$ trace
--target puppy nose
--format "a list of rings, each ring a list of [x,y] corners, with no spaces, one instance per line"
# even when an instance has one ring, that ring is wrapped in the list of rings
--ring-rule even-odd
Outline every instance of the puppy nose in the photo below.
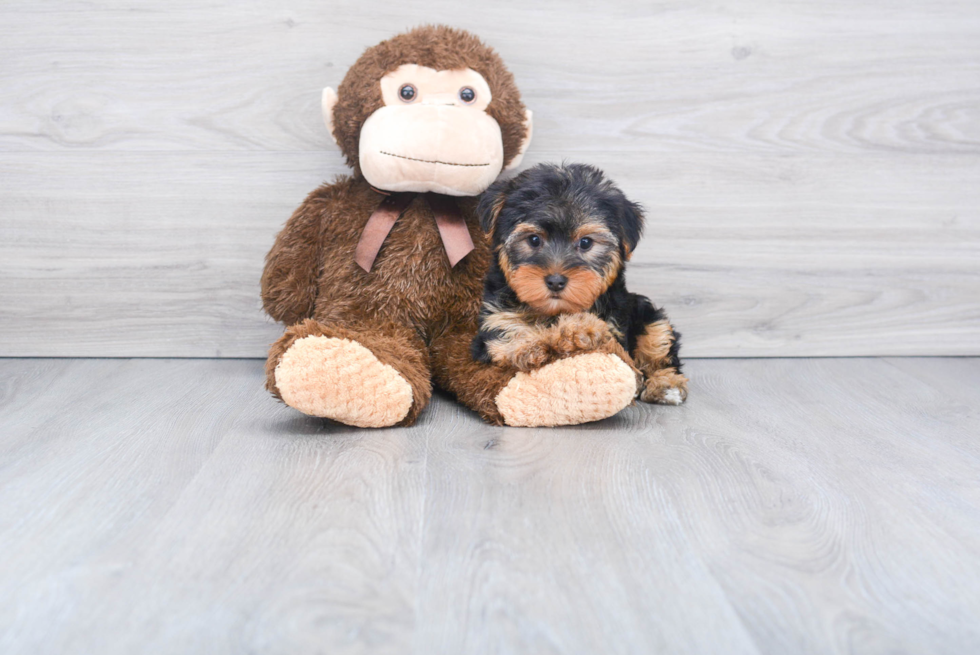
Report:
[[[568,279],[566,276],[558,274],[552,274],[545,277],[545,283],[549,290],[556,292],[563,290],[567,283]]]

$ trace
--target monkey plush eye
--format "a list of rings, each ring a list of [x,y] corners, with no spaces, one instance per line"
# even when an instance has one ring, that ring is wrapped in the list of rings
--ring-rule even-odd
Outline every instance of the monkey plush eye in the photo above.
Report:
[[[470,87],[462,87],[459,92],[459,97],[464,103],[469,104],[475,101],[476,97],[476,92]]]
[[[541,244],[541,238],[537,235],[530,235],[527,240],[528,244],[533,248],[538,248]]]
[[[593,244],[593,240],[588,237],[583,237],[579,242],[579,248],[583,251],[587,251],[591,248]]]
[[[403,101],[407,102],[411,102],[415,98],[416,94],[416,89],[413,85],[409,84],[405,84],[400,87],[399,92],[399,96]]]

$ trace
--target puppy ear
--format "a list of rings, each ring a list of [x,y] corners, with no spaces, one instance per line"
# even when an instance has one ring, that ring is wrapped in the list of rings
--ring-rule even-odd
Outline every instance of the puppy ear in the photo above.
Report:
[[[506,202],[508,192],[510,188],[511,184],[510,180],[501,180],[490,186],[481,196],[477,206],[477,212],[481,226],[485,233],[492,236],[495,231],[498,217]]]
[[[622,232],[621,248],[622,247],[624,259],[628,261],[630,259],[643,231],[644,221],[643,208],[638,204],[625,199],[621,205],[620,218],[620,224]]]

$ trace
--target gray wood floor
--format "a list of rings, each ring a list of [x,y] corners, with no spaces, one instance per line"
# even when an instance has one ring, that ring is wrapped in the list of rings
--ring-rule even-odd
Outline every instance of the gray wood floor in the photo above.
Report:
[[[261,388],[261,360],[0,360],[0,653],[626,653],[968,653],[980,651],[980,422],[977,410],[980,359],[955,359],[695,360],[688,365],[694,383],[690,402],[682,408],[636,406],[602,423],[565,429],[503,429],[483,425],[470,413],[439,396],[414,428],[363,432],[299,416],[271,399]]]

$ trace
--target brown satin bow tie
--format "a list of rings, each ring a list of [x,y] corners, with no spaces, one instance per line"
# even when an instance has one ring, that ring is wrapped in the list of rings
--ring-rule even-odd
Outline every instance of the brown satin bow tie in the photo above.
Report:
[[[418,194],[413,192],[401,192],[387,195],[373,212],[363,230],[355,251],[355,261],[365,272],[370,272],[381,246],[397,220]],[[452,268],[475,248],[464,220],[453,197],[429,192],[423,194],[434,216],[447,255]]]

